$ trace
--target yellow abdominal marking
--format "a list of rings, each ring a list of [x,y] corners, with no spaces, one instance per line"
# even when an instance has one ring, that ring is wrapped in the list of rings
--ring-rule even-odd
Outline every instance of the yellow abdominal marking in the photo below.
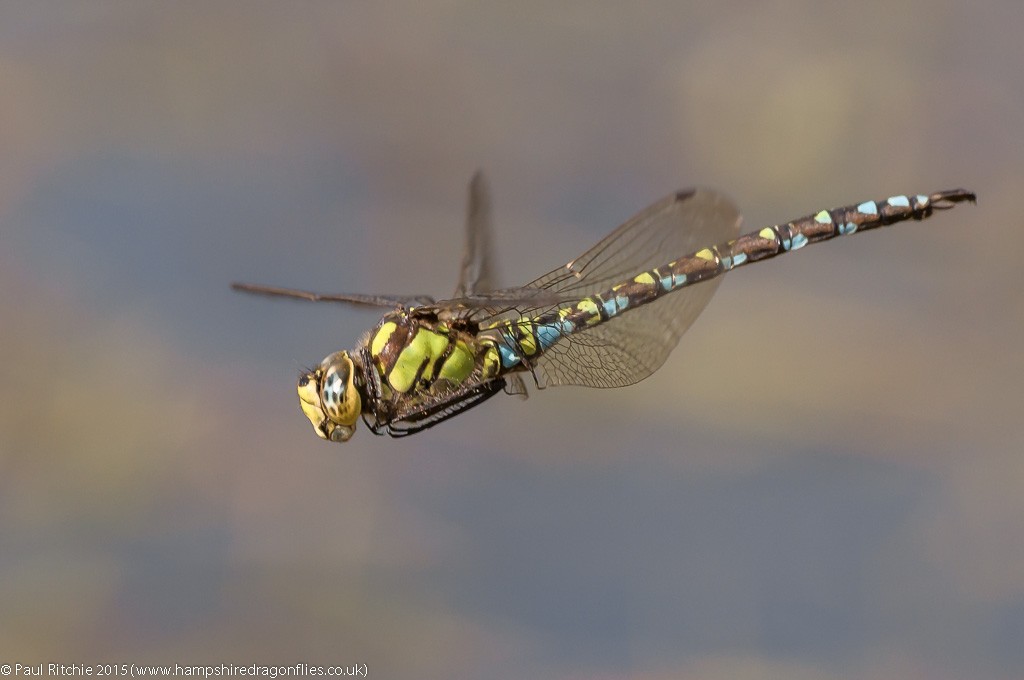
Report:
[[[529,356],[535,354],[537,349],[533,331],[532,324],[526,321],[517,323],[519,334],[519,345],[525,354]]]
[[[483,357],[483,362],[482,377],[486,380],[496,376],[500,367],[500,358],[498,350],[493,344],[488,344]]]
[[[586,320],[586,325],[593,325],[599,323],[601,320],[597,305],[593,300],[585,299],[577,303],[576,308],[580,311],[588,314],[588,318]]]
[[[634,278],[634,282],[649,285],[653,285],[655,281],[652,275],[648,272],[644,272]]]

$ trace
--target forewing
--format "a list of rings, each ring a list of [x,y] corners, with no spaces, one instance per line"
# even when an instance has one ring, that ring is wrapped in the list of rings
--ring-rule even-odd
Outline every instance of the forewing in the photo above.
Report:
[[[243,283],[231,283],[231,288],[237,291],[263,296],[296,299],[312,302],[329,302],[383,308],[413,307],[434,304],[433,298],[425,296],[383,296],[377,295],[320,293],[309,291]]]
[[[690,189],[677,192],[655,203],[631,218],[587,251],[565,265],[538,278],[525,286],[553,291],[563,296],[579,299],[605,291],[635,275],[736,236],[739,232],[739,211],[727,197],[708,189]]]
[[[740,215],[733,203],[722,195],[706,188],[676,193],[652,205],[629,220],[592,248],[566,265],[531,282],[527,287],[543,290],[564,300],[550,308],[522,307],[495,315],[494,321],[510,320],[519,317],[533,318],[550,310],[573,305],[578,300],[607,291],[641,273],[734,238],[739,234]],[[629,310],[609,320],[562,338],[532,363],[539,385],[576,385],[596,387],[618,387],[635,383],[650,375],[659,367],[712,297],[720,281],[720,277],[667,294],[652,303]]]

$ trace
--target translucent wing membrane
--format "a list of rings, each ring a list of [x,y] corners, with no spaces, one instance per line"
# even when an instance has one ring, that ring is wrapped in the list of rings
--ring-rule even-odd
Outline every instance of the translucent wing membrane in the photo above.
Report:
[[[739,235],[739,212],[729,199],[714,191],[706,189],[692,189],[678,192],[659,201],[637,214],[587,251],[562,267],[542,276],[525,286],[544,289],[580,299],[604,291],[638,274]]]
[[[465,247],[458,284],[453,298],[439,302],[428,296],[396,296],[338,293],[325,293],[245,283],[234,283],[230,286],[237,291],[272,297],[281,297],[316,302],[328,302],[385,308],[405,308],[420,307],[429,312],[445,313],[454,310],[472,310],[487,309],[491,313],[508,306],[526,304],[544,305],[555,302],[550,296],[545,298],[540,292],[511,289],[504,291],[492,291],[495,284],[495,270],[491,224],[491,203],[488,183],[482,172],[478,171],[471,179],[468,196]]]
[[[561,301],[550,307],[521,307],[496,314],[487,323],[537,317],[553,310],[571,306],[581,299],[603,292],[644,272],[736,237],[739,233],[740,217],[738,210],[726,197],[706,188],[675,193],[654,204],[629,220],[592,248],[564,266],[540,277],[526,287],[545,291]],[[635,383],[650,375],[659,367],[712,297],[720,281],[720,277],[666,295],[655,303],[631,309],[604,322],[563,337],[531,364],[540,385],[574,385],[596,387],[618,387]]]
[[[681,337],[711,299],[718,285],[717,279],[672,294],[664,300],[632,310],[606,322],[564,338],[552,347],[535,362],[534,370],[539,386],[568,385],[607,388],[620,387],[635,384],[655,372],[664,362]]]
[[[470,181],[467,213],[465,249],[459,279],[454,296],[456,300],[491,291],[494,286],[495,270],[491,226],[491,203],[488,183],[482,172],[477,171]]]

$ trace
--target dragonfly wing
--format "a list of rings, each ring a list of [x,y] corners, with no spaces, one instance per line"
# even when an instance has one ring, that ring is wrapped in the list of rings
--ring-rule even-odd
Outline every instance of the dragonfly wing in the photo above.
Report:
[[[604,291],[640,273],[739,235],[740,216],[737,208],[727,197],[710,189],[687,189],[668,196],[635,215],[587,251],[565,265],[536,279],[525,287],[540,288],[579,299]]]
[[[406,308],[433,304],[435,300],[426,296],[389,296],[354,294],[330,294],[294,289],[274,287],[236,282],[231,284],[231,288],[237,291],[253,294],[274,297],[282,297],[313,302],[328,302],[393,309],[400,307]]]
[[[686,331],[711,299],[722,277],[669,294],[666,298],[622,314],[603,323],[561,339],[535,362],[534,371],[540,386],[567,385],[610,388],[634,384],[648,377],[662,365]]]
[[[734,238],[738,235],[741,220],[738,210],[728,198],[711,190],[698,189],[678,192],[648,207],[622,225],[596,245],[566,265],[539,278],[527,285],[566,300],[552,307],[518,309],[497,314],[497,321],[536,317],[551,310],[573,305],[578,300],[606,291],[646,271]],[[540,385],[575,385],[597,387],[617,387],[633,384],[647,377],[659,367],[712,297],[720,281],[720,277],[671,293],[656,301],[627,311],[604,322],[561,338],[531,365]]]
[[[495,273],[491,221],[491,204],[489,187],[485,176],[481,171],[477,171],[470,180],[467,211],[465,248],[461,268],[459,281],[453,298],[463,298],[489,292],[493,289]]]

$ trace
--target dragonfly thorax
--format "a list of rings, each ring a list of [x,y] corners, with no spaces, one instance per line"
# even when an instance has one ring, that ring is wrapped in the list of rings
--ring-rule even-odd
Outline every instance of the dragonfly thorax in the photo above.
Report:
[[[405,310],[398,310],[383,317],[369,336],[370,358],[379,377],[382,389],[381,396],[386,399],[414,397],[418,394],[450,389],[463,383],[472,373],[476,365],[475,343],[472,334],[457,330],[433,316],[421,316]]]
[[[310,421],[318,436],[331,441],[344,442],[351,438],[355,431],[356,423],[362,409],[362,400],[356,381],[356,366],[347,351],[338,351],[326,357],[317,368],[302,375],[298,381],[297,390],[302,411]]]

